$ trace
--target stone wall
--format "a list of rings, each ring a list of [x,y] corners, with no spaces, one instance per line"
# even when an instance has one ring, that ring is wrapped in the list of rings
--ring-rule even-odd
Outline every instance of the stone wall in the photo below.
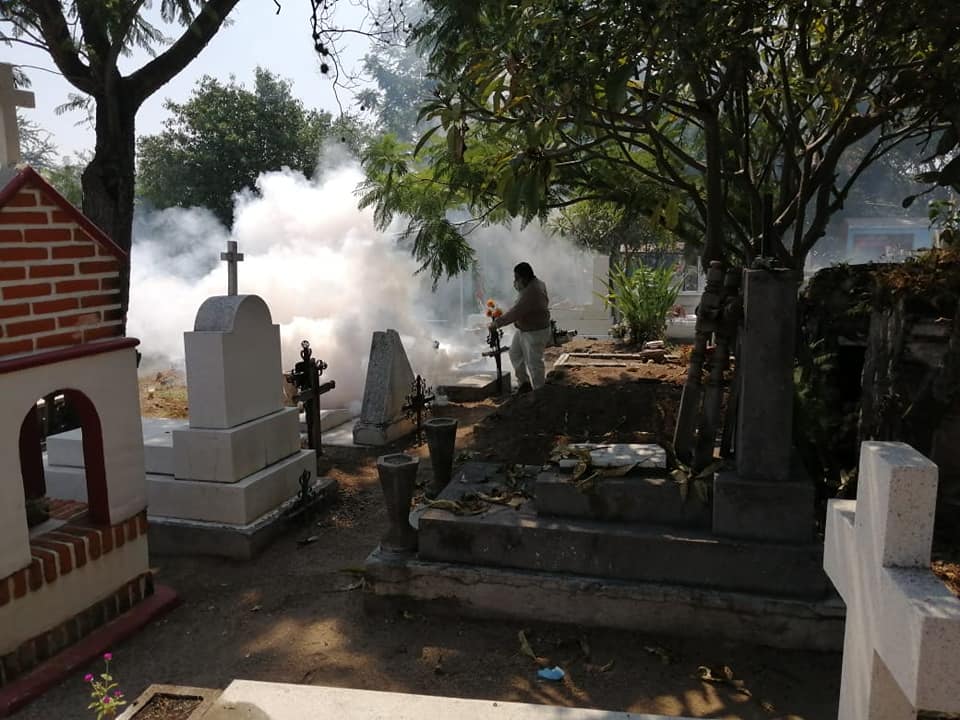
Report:
[[[941,468],[941,504],[960,501],[960,306],[957,299],[959,284],[951,290],[951,278],[960,274],[960,260],[948,254],[932,253],[913,263],[842,266],[819,271],[801,294],[800,393],[808,392],[799,443],[806,446],[808,466],[813,452],[833,457],[820,459],[824,474],[835,479],[841,468],[827,465],[837,461],[848,470],[855,468],[857,448],[863,440],[905,441],[935,461]]]

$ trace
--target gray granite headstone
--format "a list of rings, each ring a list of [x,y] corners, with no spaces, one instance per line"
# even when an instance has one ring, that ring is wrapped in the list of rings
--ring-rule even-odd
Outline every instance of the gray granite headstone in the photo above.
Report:
[[[372,445],[384,445],[412,430],[412,423],[404,416],[403,407],[415,378],[399,335],[395,330],[389,329],[385,331],[376,331],[373,335],[360,417],[354,428],[354,440],[357,444]]]

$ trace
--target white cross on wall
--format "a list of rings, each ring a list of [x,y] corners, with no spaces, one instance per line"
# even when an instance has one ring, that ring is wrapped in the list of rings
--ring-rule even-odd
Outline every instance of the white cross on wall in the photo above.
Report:
[[[234,296],[238,294],[238,263],[244,260],[244,253],[237,253],[237,242],[231,240],[227,242],[227,252],[220,253],[220,259],[227,262],[228,272],[228,295]]]
[[[960,602],[929,569],[937,491],[937,466],[905,443],[868,442],[861,445],[857,500],[831,500],[828,508],[824,568],[847,605],[839,720],[915,720],[919,712],[960,713]]]
[[[0,144],[0,168],[17,164],[20,160],[19,132],[17,122],[17,107],[35,108],[35,99],[33,93],[17,89],[14,80],[13,65],[6,63],[0,63],[0,133],[2,133],[2,144]]]

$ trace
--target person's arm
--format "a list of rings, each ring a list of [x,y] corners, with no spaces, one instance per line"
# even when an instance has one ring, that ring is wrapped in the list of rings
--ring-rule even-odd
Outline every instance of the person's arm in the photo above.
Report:
[[[493,325],[498,328],[512,323],[533,309],[533,301],[532,284],[521,292],[515,304],[498,318],[494,318]]]

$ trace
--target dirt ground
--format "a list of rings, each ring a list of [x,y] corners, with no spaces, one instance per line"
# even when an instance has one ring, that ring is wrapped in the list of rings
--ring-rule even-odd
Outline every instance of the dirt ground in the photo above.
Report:
[[[378,452],[330,448],[326,454],[328,473],[340,482],[339,504],[288,532],[250,563],[208,558],[153,558],[158,582],[176,589],[184,604],[113,650],[112,671],[130,700],[154,682],[220,688],[239,678],[701,717],[752,720],[762,718],[825,720],[836,717],[841,661],[840,654],[796,652],[718,642],[714,637],[684,639],[574,627],[437,619],[414,614],[365,616],[361,603],[363,563],[387,525],[374,464]],[[634,371],[612,368],[569,369],[553,377],[542,393],[443,409],[443,414],[461,418],[459,448],[480,459],[542,463],[547,449],[560,439],[655,440],[670,434],[685,367],[681,363],[644,365]],[[101,671],[93,663],[14,716],[23,720],[87,718],[85,673]],[[518,634],[523,629],[535,652],[562,666],[568,674],[561,683],[538,681],[534,662],[520,652]],[[727,667],[734,680],[724,683],[701,681],[702,667],[722,678]],[[172,384],[161,404],[176,405]],[[426,458],[426,449],[408,444],[404,447]],[[582,340],[574,349],[590,347]]]

